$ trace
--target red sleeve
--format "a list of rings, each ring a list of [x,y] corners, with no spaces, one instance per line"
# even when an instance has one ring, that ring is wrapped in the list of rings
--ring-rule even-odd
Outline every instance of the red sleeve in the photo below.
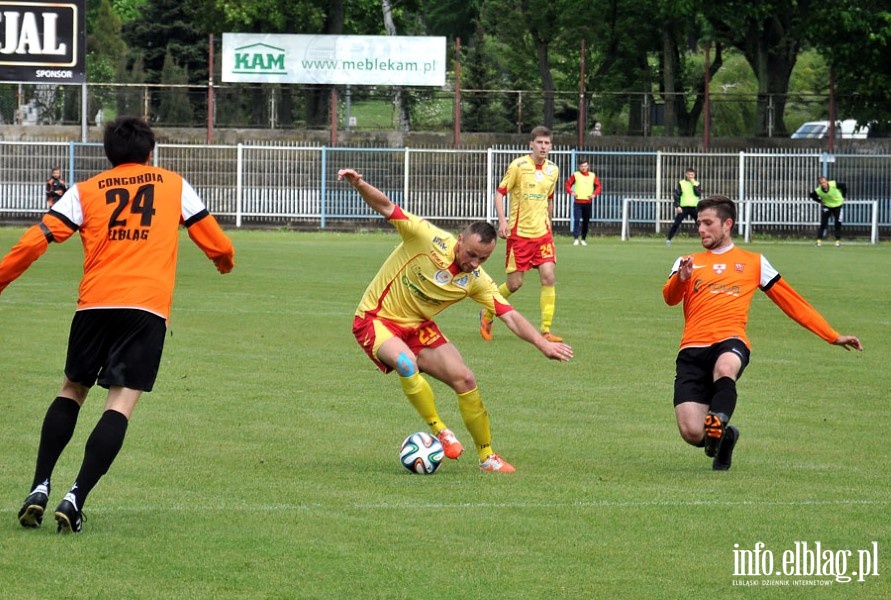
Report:
[[[509,304],[505,304],[501,303],[496,300],[494,303],[494,314],[499,317],[515,309]]]
[[[769,289],[765,290],[766,295],[788,316],[804,327],[829,343],[833,343],[839,338],[839,333],[831,327],[824,317],[792,288],[784,279],[780,278]]]
[[[222,230],[213,215],[208,214],[203,218],[188,225],[188,233],[190,238],[214,263],[221,274],[229,273],[234,267],[234,247],[231,241]]]
[[[575,180],[574,175],[573,173],[566,181],[564,187],[566,193],[571,194],[572,192],[572,185],[573,187]]]
[[[601,192],[601,183],[598,177],[595,174],[594,181],[594,189],[592,194],[592,198],[597,197]]]
[[[399,205],[393,204],[394,208],[390,215],[385,218],[389,221],[394,220],[408,220],[408,218],[403,211]]]

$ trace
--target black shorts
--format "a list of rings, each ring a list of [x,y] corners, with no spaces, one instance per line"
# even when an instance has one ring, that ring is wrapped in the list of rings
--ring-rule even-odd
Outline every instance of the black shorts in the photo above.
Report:
[[[691,401],[703,404],[710,405],[713,394],[713,369],[719,356],[727,352],[732,352],[738,355],[741,361],[741,367],[737,376],[737,380],[741,377],[749,361],[750,353],[743,341],[739,339],[728,339],[706,347],[683,348],[678,354],[676,361],[676,376],[674,384],[674,406]]]
[[[64,375],[71,381],[89,387],[97,383],[104,388],[119,386],[147,392],[151,391],[158,372],[167,328],[165,318],[140,309],[104,308],[77,311],[72,320]]]

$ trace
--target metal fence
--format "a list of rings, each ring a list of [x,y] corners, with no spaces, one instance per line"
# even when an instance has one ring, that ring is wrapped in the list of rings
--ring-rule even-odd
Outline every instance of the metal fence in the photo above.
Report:
[[[406,209],[448,225],[479,219],[495,220],[492,198],[496,187],[511,160],[529,149],[521,147],[476,150],[397,148],[351,148],[285,145],[203,145],[159,144],[154,155],[155,164],[184,174],[223,223],[238,227],[253,226],[354,229],[380,226],[380,221],[352,188],[337,180],[338,169],[352,166]],[[623,226],[623,203],[626,198],[648,201],[631,205],[627,225],[633,234],[659,234],[673,219],[671,192],[687,167],[695,167],[706,194],[725,194],[745,205],[752,235],[813,235],[818,219],[817,205],[807,198],[820,174],[847,183],[850,205],[846,213],[846,235],[870,240],[874,220],[880,237],[891,235],[891,155],[829,154],[807,150],[723,152],[643,151],[556,148],[550,155],[563,172],[555,200],[554,225],[557,234],[571,230],[572,200],[561,187],[582,156],[588,158],[604,189],[593,207],[593,232],[618,235]],[[109,167],[101,145],[72,142],[0,142],[0,217],[7,221],[32,221],[45,211],[44,185],[52,166],[60,166],[67,182],[84,180]],[[869,207],[876,202],[875,216]]]
[[[592,131],[598,125],[604,135],[698,137],[705,127],[705,113],[701,111],[694,126],[683,128],[672,122],[672,105],[709,104],[709,131],[712,138],[769,137],[786,138],[806,121],[828,119],[830,99],[826,92],[808,93],[762,94],[734,86],[713,85],[707,97],[701,93],[606,92],[593,90],[563,89],[553,91],[512,89],[461,89],[459,95],[453,87],[335,86],[284,84],[224,83],[217,81],[211,86],[205,84],[91,83],[79,85],[0,83],[0,123],[27,125],[92,125],[118,114],[140,115],[157,127],[222,128],[284,130],[328,130],[334,122],[339,131],[392,131],[402,128],[406,120],[412,132],[453,132],[456,127],[465,133],[523,133],[542,123],[548,101],[555,105],[549,125],[557,133],[578,133],[580,119],[584,119],[583,131]],[[455,102],[460,104],[460,122],[455,122]],[[835,100],[843,105],[846,94],[837,92]]]

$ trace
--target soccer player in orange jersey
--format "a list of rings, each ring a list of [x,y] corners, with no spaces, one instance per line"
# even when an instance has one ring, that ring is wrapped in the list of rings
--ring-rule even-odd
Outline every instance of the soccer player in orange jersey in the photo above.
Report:
[[[569,361],[573,351],[568,345],[547,340],[521,315],[504,300],[492,279],[481,267],[494,250],[497,239],[495,228],[485,222],[476,222],[466,227],[457,237],[402,209],[352,169],[345,169],[338,172],[338,179],[349,182],[369,206],[389,221],[401,236],[403,242],[391,253],[365,291],[354,317],[353,332],[357,341],[372,361],[385,373],[397,371],[404,394],[443,445],[445,456],[457,460],[464,448],[438,415],[432,389],[421,373],[426,373],[451,387],[457,395],[459,410],[465,425],[474,439],[482,471],[515,472],[515,468],[492,450],[489,416],[482,402],[476,379],[453,344],[448,341],[433,319],[446,308],[468,297],[497,315],[514,334],[533,345],[549,359]]]
[[[523,285],[525,272],[534,268],[539,271],[540,285],[541,334],[549,340],[559,342],[563,339],[551,333],[556,301],[555,284],[556,253],[552,234],[553,200],[559,176],[558,166],[547,158],[552,147],[551,130],[540,125],[532,130],[530,143],[531,153],[515,159],[509,166],[496,191],[494,204],[498,220],[498,235],[507,240],[506,263],[507,280],[498,288],[503,297],[508,298]],[[483,310],[480,314],[480,335],[486,341],[493,340],[492,329],[494,315],[491,311]],[[505,198],[509,198],[509,215],[505,210]]]
[[[861,341],[855,336],[841,335],[781,277],[763,255],[735,247],[730,234],[736,221],[736,205],[724,196],[714,196],[699,201],[697,224],[701,242],[706,251],[677,259],[663,288],[663,296],[666,304],[673,306],[683,301],[685,325],[676,362],[676,375],[674,387],[674,405],[680,435],[688,444],[705,448],[706,455],[713,458],[712,469],[722,471],[730,468],[733,449],[739,437],[738,429],[728,424],[737,403],[736,382],[749,362],[750,344],[745,332],[749,309],[755,290],[760,289],[788,316],[829,343],[849,349],[862,350]]]
[[[54,511],[59,533],[81,532],[83,519],[82,510],[88,494],[108,470],[122,445],[131,415],[142,393],[152,390],[160,363],[175,280],[180,223],[184,223],[193,242],[213,261],[219,273],[228,273],[234,268],[234,248],[191,185],[176,173],[149,165],[155,144],[154,132],[141,118],[119,117],[104,129],[104,150],[113,168],[70,188],[34,226],[30,227],[0,263],[0,293],[53,244],[64,242],[78,231],[83,245],[84,261],[77,308],[72,321],[62,388],[47,410],[42,427],[32,488],[18,515],[22,527],[40,527],[51,490],[51,476],[57,461],[73,434],[79,411],[94,383],[108,390],[104,412],[87,440],[82,464],[74,484]]]

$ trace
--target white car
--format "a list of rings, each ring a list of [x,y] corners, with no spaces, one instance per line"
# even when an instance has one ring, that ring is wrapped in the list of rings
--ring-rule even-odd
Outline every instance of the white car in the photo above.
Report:
[[[819,121],[807,122],[800,126],[791,136],[792,139],[821,139],[829,136],[829,120],[825,121]],[[835,137],[838,139],[865,139],[868,137],[869,127],[865,125],[858,127],[855,119],[849,119],[836,122],[836,130]]]

